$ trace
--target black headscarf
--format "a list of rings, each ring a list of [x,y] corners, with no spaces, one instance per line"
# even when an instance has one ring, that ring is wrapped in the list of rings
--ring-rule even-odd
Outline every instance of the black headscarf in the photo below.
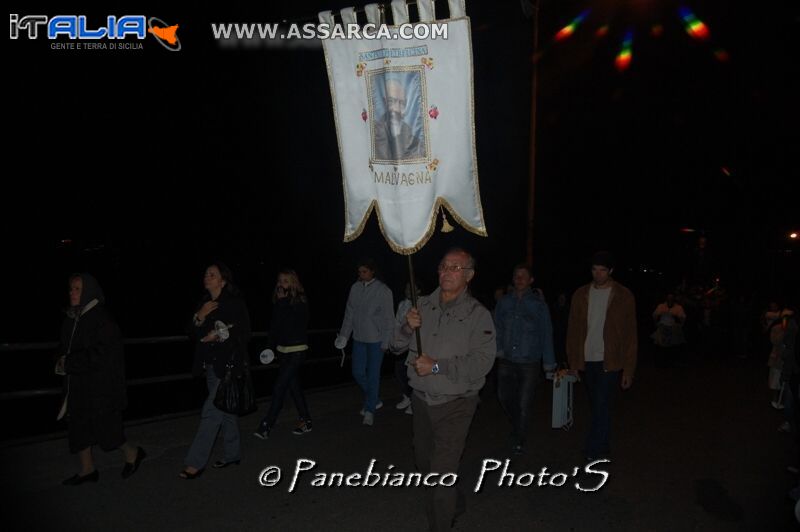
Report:
[[[81,298],[78,306],[83,307],[94,299],[97,299],[99,304],[104,304],[105,300],[103,292],[97,280],[91,275],[87,273],[80,273],[72,276],[71,279],[78,277],[82,278],[82,287]]]

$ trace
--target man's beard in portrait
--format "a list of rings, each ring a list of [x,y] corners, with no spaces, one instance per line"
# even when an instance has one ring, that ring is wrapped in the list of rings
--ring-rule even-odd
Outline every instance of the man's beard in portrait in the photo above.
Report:
[[[401,132],[402,128],[403,120],[403,115],[398,112],[390,112],[390,129],[393,136],[399,136]]]

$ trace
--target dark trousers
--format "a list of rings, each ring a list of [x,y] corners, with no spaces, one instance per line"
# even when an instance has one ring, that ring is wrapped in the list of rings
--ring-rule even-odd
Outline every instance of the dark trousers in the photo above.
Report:
[[[406,396],[411,397],[412,393],[412,389],[409,384],[408,369],[406,362],[408,352],[405,352],[395,357],[394,371],[396,379],[400,387],[401,393]]]
[[[800,405],[794,405],[797,407],[793,409],[794,424],[793,431],[796,445],[797,457],[797,464],[800,464]],[[787,385],[794,393],[796,397],[800,397],[800,375],[793,374],[790,381]]]
[[[462,398],[439,405],[431,406],[414,394],[412,397],[415,459],[418,470],[424,475],[430,472],[445,473],[457,473],[471,423],[478,404],[478,395]],[[464,495],[458,484],[452,487],[439,486],[427,489],[426,511],[430,530],[435,532],[450,530],[455,517],[464,511],[465,505]]]
[[[499,401],[512,422],[512,431],[511,436],[513,445],[524,445],[534,395],[535,386],[540,376],[541,363],[520,363],[508,361],[504,359],[497,359],[498,378],[497,385]]]
[[[271,427],[274,425],[282,408],[287,391],[290,393],[300,416],[303,420],[311,420],[310,414],[304,394],[299,381],[299,371],[306,357],[307,351],[281,354],[281,364],[278,376],[275,383],[270,407],[266,416],[262,421]]]
[[[585,369],[581,377],[585,384],[588,394],[591,412],[590,429],[587,437],[585,452],[587,457],[594,458],[610,454],[610,412],[613,395],[620,381],[620,371],[604,371],[602,362],[585,362]]]

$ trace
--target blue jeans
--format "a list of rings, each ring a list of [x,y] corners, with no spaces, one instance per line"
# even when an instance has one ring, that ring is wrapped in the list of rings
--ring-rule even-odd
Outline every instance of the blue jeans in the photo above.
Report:
[[[204,469],[208,461],[219,431],[222,427],[224,446],[224,461],[229,462],[240,460],[241,456],[238,416],[223,412],[215,407],[213,403],[220,380],[215,374],[212,365],[206,365],[206,377],[209,394],[204,404],[201,414],[201,421],[193,442],[185,459],[185,465],[199,469]]]
[[[524,445],[534,395],[535,387],[540,375],[541,363],[518,363],[498,358],[497,371],[497,389],[499,401],[512,422],[512,431],[511,436],[514,445]]]
[[[591,412],[590,429],[587,438],[585,452],[587,457],[595,458],[610,454],[610,411],[612,400],[612,396],[620,382],[620,370],[614,371],[604,371],[602,362],[586,362],[582,378],[587,390]]]
[[[282,407],[287,391],[290,393],[301,419],[311,421],[310,414],[304,394],[299,382],[299,371],[306,357],[307,351],[281,354],[279,374],[274,386],[270,407],[266,416],[261,422],[270,427],[274,426]]]
[[[352,351],[352,373],[354,378],[364,394],[364,411],[374,413],[378,399],[381,367],[384,355],[381,349],[381,342],[367,343],[354,340]]]

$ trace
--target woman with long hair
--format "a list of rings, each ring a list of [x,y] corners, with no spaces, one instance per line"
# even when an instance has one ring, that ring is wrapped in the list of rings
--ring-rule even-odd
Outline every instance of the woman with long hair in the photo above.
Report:
[[[270,347],[281,354],[279,374],[275,383],[271,402],[268,412],[259,425],[254,435],[262,439],[267,439],[272,428],[275,424],[282,407],[287,391],[291,394],[299,415],[299,419],[293,432],[296,436],[312,431],[312,422],[306,399],[299,381],[299,370],[305,360],[308,349],[307,341],[308,307],[304,290],[296,272],[290,269],[284,269],[278,275],[272,299],[274,305],[270,328],[269,341]]]
[[[211,454],[218,432],[222,429],[224,445],[224,459],[213,463],[214,468],[223,468],[233,464],[238,465],[241,459],[240,438],[237,415],[220,411],[214,404],[217,389],[229,365],[237,372],[241,372],[247,361],[247,346],[251,333],[249,313],[239,290],[233,283],[231,270],[221,262],[210,264],[205,271],[203,282],[206,293],[193,316],[189,329],[189,335],[195,344],[193,373],[198,376],[205,370],[209,394],[202,409],[200,425],[185,460],[185,468],[178,474],[181,478],[189,480],[197,478],[203,472]]]

